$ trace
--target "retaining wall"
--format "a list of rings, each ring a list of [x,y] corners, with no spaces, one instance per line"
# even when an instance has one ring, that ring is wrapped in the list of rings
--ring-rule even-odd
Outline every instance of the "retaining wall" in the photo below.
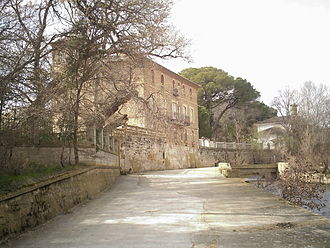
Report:
[[[66,173],[48,180],[39,183],[11,194],[0,196],[0,243],[10,237],[32,228],[43,223],[57,215],[65,213],[75,206],[81,203],[93,198],[100,192],[110,187],[115,182],[116,178],[120,175],[120,171],[118,167],[97,166]]]
[[[122,142],[120,156],[120,165],[123,171],[130,172],[135,172],[150,171],[171,169],[194,168],[201,167],[202,165],[199,160],[199,153],[197,147],[188,147],[190,146],[171,144],[167,143],[165,138],[152,136],[134,135],[130,135]]]
[[[16,147],[9,149],[5,149],[4,147],[0,147],[0,158],[3,158],[7,161],[1,166],[9,168],[13,168],[17,170],[24,169],[32,163],[37,163],[47,165],[55,164],[59,164],[61,160],[61,155],[63,152],[63,161],[65,164],[74,163],[74,156],[73,149],[56,147]],[[81,163],[92,165],[98,165],[119,166],[118,156],[116,154],[108,152],[101,150],[96,150],[96,148],[79,148],[79,158]]]

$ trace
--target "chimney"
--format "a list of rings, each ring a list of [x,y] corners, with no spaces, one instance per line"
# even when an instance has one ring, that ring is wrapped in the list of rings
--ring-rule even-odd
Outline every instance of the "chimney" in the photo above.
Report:
[[[293,116],[297,116],[298,114],[298,110],[297,112],[298,105],[296,104],[291,104],[290,106],[291,110],[290,108],[290,114]]]

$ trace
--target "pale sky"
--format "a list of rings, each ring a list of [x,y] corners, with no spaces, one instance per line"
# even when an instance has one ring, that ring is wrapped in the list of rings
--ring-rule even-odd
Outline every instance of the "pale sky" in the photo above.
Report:
[[[175,73],[189,67],[213,66],[224,70],[234,77],[241,77],[248,80],[261,94],[261,100],[269,105],[276,94],[287,86],[299,89],[305,81],[312,81],[317,84],[322,83],[330,87],[330,0],[199,0],[174,0],[171,20],[174,26],[187,38],[191,40],[190,52],[194,62],[190,64],[180,60],[173,60],[160,62]]]

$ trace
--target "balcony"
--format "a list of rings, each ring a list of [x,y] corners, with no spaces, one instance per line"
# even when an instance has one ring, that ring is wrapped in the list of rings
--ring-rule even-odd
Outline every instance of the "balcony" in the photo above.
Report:
[[[185,114],[173,113],[171,120],[172,123],[183,126],[190,126],[190,120],[189,116],[183,115]]]

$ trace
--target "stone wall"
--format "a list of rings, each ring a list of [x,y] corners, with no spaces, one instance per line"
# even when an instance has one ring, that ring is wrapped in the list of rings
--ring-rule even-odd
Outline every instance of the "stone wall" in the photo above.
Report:
[[[63,161],[67,164],[71,161],[73,164],[74,158],[73,149],[65,148],[63,150],[59,147],[14,147],[14,148],[5,150],[3,147],[0,147],[1,156],[5,156],[7,159],[6,165],[1,166],[15,166],[15,169],[23,169],[28,166],[32,163],[46,164],[59,164],[61,160],[61,155],[63,151]],[[79,158],[81,163],[92,165],[98,165],[119,166],[118,156],[116,154],[93,148],[79,148]]]
[[[214,148],[206,148],[204,147],[199,149],[200,153],[200,162],[205,166],[215,166],[216,163],[221,162],[230,162],[239,156],[239,160],[245,161],[242,164],[263,164],[274,163],[282,160],[282,158],[278,152],[274,150],[230,150]]]
[[[128,172],[137,172],[157,170],[188,168],[192,168],[201,167],[198,150],[197,148],[180,145],[171,144],[167,143],[165,138],[162,137],[137,135],[128,135],[122,143],[121,145],[120,166],[123,171]]]
[[[275,150],[230,150],[214,148],[202,148],[183,146],[185,145],[172,144],[166,141],[166,137],[162,136],[142,134],[128,134],[123,138],[121,138],[120,159],[120,166],[123,172],[137,172],[159,170],[189,168],[205,167],[214,166],[218,162],[230,162],[234,160],[239,161],[239,165],[248,164],[273,163],[280,160],[280,156]]]
[[[268,178],[272,177],[276,178],[277,172],[278,172],[277,168],[277,164],[273,163],[273,164],[250,165],[240,166],[242,167],[228,168],[219,168],[222,175],[229,178],[241,178],[260,177],[268,177]]]
[[[67,173],[60,175],[55,178],[44,181],[28,188],[25,188],[18,192],[3,196],[0,196],[0,243],[10,237],[39,225],[56,216],[67,212],[73,207],[87,200],[94,198],[94,196],[112,185],[120,174],[119,168],[115,168],[103,166],[98,166]]]

